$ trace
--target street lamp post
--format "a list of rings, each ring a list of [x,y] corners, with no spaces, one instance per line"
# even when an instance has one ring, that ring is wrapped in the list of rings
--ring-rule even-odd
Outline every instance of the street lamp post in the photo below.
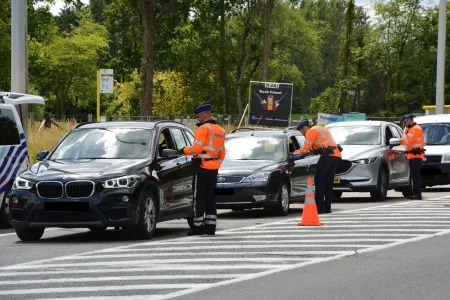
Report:
[[[445,102],[444,98],[445,92],[445,59],[446,37],[446,10],[447,0],[440,0],[439,9],[438,41],[437,64],[436,92],[436,114],[444,114],[444,106]]]
[[[11,3],[11,91],[19,93],[28,93],[28,60],[27,37],[27,0],[13,0]],[[20,104],[17,108],[22,121],[22,125],[26,139],[28,134],[28,108],[26,104]]]

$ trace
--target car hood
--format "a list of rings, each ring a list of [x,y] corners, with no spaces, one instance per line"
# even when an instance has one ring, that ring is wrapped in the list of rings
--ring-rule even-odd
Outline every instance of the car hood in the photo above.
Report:
[[[425,145],[424,147],[426,151],[425,154],[426,155],[443,155],[450,152],[450,145]]]
[[[343,149],[342,153],[341,154],[343,159],[353,161],[351,160],[355,160],[372,157],[377,157],[381,156],[381,152],[387,148],[385,146],[377,145],[342,145]]]
[[[92,180],[96,179],[112,178],[129,174],[135,170],[149,164],[148,160],[111,159],[87,159],[85,160],[73,160],[75,161],[59,160],[53,161],[47,160],[34,164],[29,170],[21,174],[22,177],[35,180],[61,180],[66,181],[84,179],[88,179]]]
[[[281,163],[265,160],[225,160],[222,164],[219,170],[219,175],[229,175],[233,174],[240,175],[248,175],[257,171],[268,171],[278,167]]]

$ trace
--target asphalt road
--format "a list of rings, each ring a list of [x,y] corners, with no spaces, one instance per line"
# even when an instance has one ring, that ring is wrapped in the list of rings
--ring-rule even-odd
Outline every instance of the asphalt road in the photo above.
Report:
[[[0,299],[173,299],[279,299],[295,299],[307,297],[314,299],[405,299],[419,299],[412,297],[401,298],[402,293],[393,294],[386,292],[396,290],[396,286],[409,286],[419,279],[420,295],[436,295],[420,299],[449,299],[440,297],[449,284],[432,294],[432,276],[448,281],[446,277],[437,277],[448,273],[448,257],[446,251],[450,242],[448,236],[423,240],[425,238],[450,232],[450,199],[435,199],[448,196],[450,189],[441,188],[424,191],[424,201],[408,201],[392,191],[388,200],[383,202],[373,202],[364,194],[344,194],[344,198],[333,205],[333,214],[321,216],[324,227],[299,227],[295,224],[301,219],[301,205],[295,205],[288,217],[275,217],[269,212],[258,210],[239,212],[221,211],[219,215],[219,230],[216,237],[186,237],[187,225],[183,219],[159,224],[157,234],[152,241],[134,241],[129,239],[126,232],[110,230],[99,233],[75,229],[57,229],[46,231],[42,240],[35,243],[23,243],[10,231],[0,231],[0,286]],[[420,272],[426,273],[430,285],[422,284]],[[374,296],[361,297],[370,286]],[[439,258],[447,259],[447,264],[439,263]],[[429,260],[416,261],[421,256]],[[389,255],[400,258],[393,261]],[[434,253],[427,257],[428,249]]]

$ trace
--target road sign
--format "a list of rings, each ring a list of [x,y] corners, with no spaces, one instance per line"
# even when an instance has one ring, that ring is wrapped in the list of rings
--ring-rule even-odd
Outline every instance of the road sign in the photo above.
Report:
[[[103,94],[109,94],[113,93],[114,80],[113,73],[113,69],[100,69],[100,93]]]

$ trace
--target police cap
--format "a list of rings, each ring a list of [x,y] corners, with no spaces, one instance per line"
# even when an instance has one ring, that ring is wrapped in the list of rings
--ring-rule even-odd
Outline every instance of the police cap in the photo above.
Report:
[[[408,119],[413,119],[413,115],[411,114],[407,114],[402,117],[402,121],[404,121]]]
[[[199,105],[194,108],[194,113],[197,114],[198,114],[205,111],[211,111],[212,108],[211,103],[204,103]]]
[[[297,126],[297,130],[301,130],[304,126],[310,126],[309,121],[306,119],[302,120]]]

